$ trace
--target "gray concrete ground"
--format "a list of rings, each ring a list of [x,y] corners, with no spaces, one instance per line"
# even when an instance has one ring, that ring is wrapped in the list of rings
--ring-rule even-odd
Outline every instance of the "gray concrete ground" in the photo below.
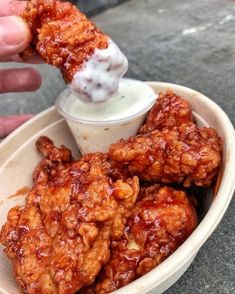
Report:
[[[173,0],[132,0],[109,10],[93,18],[99,26],[114,39],[128,56],[130,64],[128,76],[144,80],[156,80],[177,83],[193,88],[206,94],[222,107],[229,116],[234,125],[235,122],[235,2],[227,0]],[[183,277],[170,289],[165,293],[170,294],[204,293],[215,294],[226,294],[235,293],[235,200],[233,200],[223,220],[213,234],[200,251],[192,265]],[[56,96],[65,86],[58,71],[46,65],[37,66],[44,76],[42,88],[34,93],[25,93],[17,95],[8,94],[0,96],[0,115],[28,112],[36,113],[53,104]]]
[[[127,0],[97,0],[93,1],[81,0],[72,0],[72,2],[78,6],[80,10],[90,15],[92,15],[103,10],[114,6],[125,1],[129,1]]]

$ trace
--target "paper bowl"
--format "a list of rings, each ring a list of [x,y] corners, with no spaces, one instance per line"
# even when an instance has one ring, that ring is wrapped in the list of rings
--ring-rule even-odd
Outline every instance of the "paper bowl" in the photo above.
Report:
[[[126,286],[116,291],[115,293],[124,294],[162,293],[177,281],[190,265],[199,250],[215,229],[221,220],[231,200],[235,187],[235,175],[234,171],[235,161],[235,154],[234,150],[235,142],[235,134],[231,122],[221,108],[208,98],[200,93],[188,88],[172,84],[156,82],[149,82],[149,85],[153,88],[156,93],[170,89],[183,97],[189,101],[192,107],[195,117],[200,125],[210,126],[216,129],[222,140],[223,148],[223,157],[221,173],[221,181],[216,195],[213,201],[207,201],[206,214],[196,229],[188,239],[169,257],[161,264],[147,274]],[[52,107],[38,115],[18,129],[0,144],[0,227],[5,223],[8,210],[17,204],[24,204],[24,195],[9,196],[15,194],[20,188],[32,185],[31,178],[33,169],[41,158],[35,147],[35,142],[40,135],[46,135],[53,139],[56,144],[63,144],[67,146],[72,150],[75,157],[79,155],[76,145],[64,119],[57,113],[54,107]],[[17,286],[13,277],[11,264],[3,252],[2,246],[0,250],[0,293],[8,294],[17,293]]]

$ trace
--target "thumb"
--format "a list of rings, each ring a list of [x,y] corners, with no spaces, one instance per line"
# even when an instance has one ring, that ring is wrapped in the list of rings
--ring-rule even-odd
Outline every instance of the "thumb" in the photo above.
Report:
[[[0,57],[9,56],[22,52],[29,44],[31,37],[30,31],[27,25],[21,17],[17,16],[7,16],[5,17],[0,17]]]

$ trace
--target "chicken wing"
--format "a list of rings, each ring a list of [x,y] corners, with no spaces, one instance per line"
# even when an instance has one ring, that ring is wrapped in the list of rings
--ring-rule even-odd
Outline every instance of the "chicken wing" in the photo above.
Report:
[[[30,0],[26,9],[22,14],[22,16],[29,26],[32,34],[31,49],[35,50],[42,58],[46,62],[60,68],[67,82],[71,82],[74,75],[81,67],[84,61],[93,53],[96,48],[103,49],[107,48],[108,44],[108,37],[95,27],[75,6],[68,2],[64,2],[57,0]],[[25,57],[27,59],[27,53],[31,53],[28,51],[24,51]]]
[[[119,288],[124,286],[148,272],[159,264],[177,249],[183,242],[193,231],[197,225],[197,218],[195,210],[189,199],[185,193],[168,187],[159,188],[159,186],[155,185],[141,191],[141,200],[137,202],[133,210],[131,217],[128,219],[124,234],[121,240],[112,242],[111,256],[108,263],[104,268],[97,285],[93,289],[93,293],[98,293],[100,294],[109,293]]]
[[[157,100],[155,104],[149,112],[147,116],[145,124],[140,128],[139,133],[145,133],[150,132],[156,129],[161,130],[165,128],[169,129],[175,127],[179,126],[184,123],[193,122],[192,111],[189,102],[188,102],[170,90],[165,93],[160,93]]]
[[[183,183],[185,187],[193,185],[209,187],[218,172],[221,161],[221,151],[222,149],[220,140],[215,130],[211,128],[198,128],[194,123],[187,123],[171,129],[165,129],[161,131],[157,130],[144,134],[129,138],[128,140],[122,140],[110,146],[109,154],[110,158],[128,169],[130,173],[139,176],[142,180],[168,183]]]
[[[99,102],[104,100],[109,96],[118,90],[119,81],[122,75],[127,71],[128,63],[126,58],[115,44],[91,22],[71,3],[57,0],[30,0],[25,10],[21,16],[27,23],[31,31],[32,38],[30,46],[21,55],[24,60],[30,59],[34,52],[38,53],[45,62],[59,68],[63,75],[65,81],[70,85],[72,90],[80,95],[78,96],[86,101]]]
[[[15,277],[22,291],[32,294],[40,293],[45,294],[52,293],[67,294],[74,293],[84,286],[92,283],[104,264],[108,262],[110,255],[110,240],[116,240],[122,236],[126,220],[136,200],[139,190],[138,178],[136,177],[125,180],[119,180],[113,181],[108,175],[110,171],[110,164],[106,161],[107,155],[98,153],[85,156],[77,161],[72,160],[70,152],[65,147],[57,148],[53,145],[53,142],[45,137],[41,137],[37,143],[38,148],[46,157],[38,166],[34,174],[34,186],[30,192],[24,206],[11,209],[6,223],[2,228],[0,235],[0,241],[5,247],[5,252],[12,261]]]

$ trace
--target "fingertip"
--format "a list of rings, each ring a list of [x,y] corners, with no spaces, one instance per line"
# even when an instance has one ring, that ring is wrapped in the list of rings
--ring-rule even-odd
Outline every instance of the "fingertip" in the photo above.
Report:
[[[15,130],[17,128],[27,121],[33,117],[33,115],[31,114],[25,114],[21,115],[17,115],[0,117],[0,139],[4,138],[5,137]]]
[[[8,16],[6,17],[0,17],[0,56],[8,56],[22,52],[25,48],[27,48],[30,42],[31,38],[31,33],[29,28],[26,22],[19,16]]]
[[[42,78],[39,72],[35,69],[31,67],[25,67],[24,70],[22,82],[22,86],[26,86],[28,82],[28,90],[26,91],[34,91],[40,88],[40,87],[42,83]]]
[[[21,122],[25,122],[30,119],[34,117],[34,114],[30,113],[26,114],[19,115],[20,119]]]
[[[17,81],[17,91],[24,91],[22,90],[30,91],[34,91],[41,87],[42,79],[40,73],[35,69],[30,67],[26,67],[25,69],[24,67],[16,77]]]
[[[29,67],[25,68],[9,69],[4,70],[0,70],[0,93],[13,92],[25,92],[34,91],[38,89],[41,85],[42,79],[40,74],[36,69]]]
[[[18,28],[18,43],[19,47],[20,45],[22,46],[22,50],[20,52],[27,48],[31,40],[31,32],[29,27],[25,20],[22,17],[18,16],[14,16],[15,15],[7,17],[10,18],[13,24],[15,21],[15,24]],[[17,43],[17,39],[14,43],[13,41],[14,44]],[[8,29],[8,34],[9,32],[9,27]],[[12,25],[13,27],[14,30],[14,25]],[[17,53],[19,53],[18,51]]]
[[[20,16],[10,16],[14,18],[15,18],[16,22],[21,26],[21,29],[24,33],[24,37],[22,46],[23,45],[25,47],[24,50],[28,46],[32,38],[31,31],[26,21]]]

